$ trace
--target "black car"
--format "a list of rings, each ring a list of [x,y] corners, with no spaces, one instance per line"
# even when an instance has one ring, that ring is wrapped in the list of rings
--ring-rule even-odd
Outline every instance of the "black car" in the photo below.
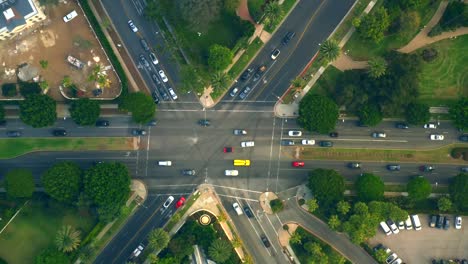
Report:
[[[407,129],[410,127],[405,123],[396,123],[395,127],[401,129]]]
[[[108,127],[110,124],[111,123],[107,120],[99,120],[96,122],[96,126],[99,127]]]
[[[150,64],[149,63],[143,54],[140,54],[139,57],[142,64],[146,67],[150,67]]]
[[[155,90],[152,94],[152,97],[155,104],[159,104],[160,101],[156,91]]]
[[[352,162],[348,164],[348,167],[352,169],[360,169],[361,167],[361,163],[357,162]]]
[[[182,175],[190,176],[194,176],[196,175],[196,171],[192,169],[186,169],[182,170]]]
[[[135,136],[143,136],[147,134],[147,132],[143,129],[132,129],[131,134]]]
[[[157,76],[156,74],[152,74],[152,79],[155,83],[159,85],[160,83],[161,85],[161,82]]]
[[[419,167],[420,171],[425,172],[431,172],[435,170],[435,167],[432,165],[424,165]]]
[[[249,206],[246,206],[243,208],[245,213],[248,218],[253,218],[254,216]]]
[[[329,133],[329,136],[332,137],[337,138],[339,134],[337,133],[339,132],[333,132]]]
[[[169,96],[164,90],[160,90],[160,94],[164,101],[168,101],[170,100]]]
[[[4,126],[8,123],[7,122],[6,120],[0,120],[0,126]]]
[[[468,172],[468,167],[462,167],[460,168],[461,172]]]
[[[151,120],[147,123],[147,126],[156,126],[157,122],[157,120],[155,119]]]
[[[205,127],[210,126],[210,120],[202,119],[198,121],[198,124]]]
[[[271,245],[268,239],[265,234],[263,234],[260,236],[262,241],[266,248],[267,246],[267,248],[271,247]]]
[[[442,228],[444,221],[444,217],[442,215],[438,215],[437,217],[436,228],[440,228],[438,229]]]
[[[460,141],[468,142],[468,135],[461,135],[459,138]]]
[[[253,72],[253,68],[248,68],[248,70],[247,68],[241,76],[240,80],[245,81],[251,76]]]
[[[448,230],[450,226],[450,221],[446,215],[444,218],[443,224],[443,228],[444,230]]]
[[[329,141],[322,141],[318,144],[322,147],[331,147],[333,146],[333,142]]]
[[[52,132],[53,135],[56,136],[66,136],[67,134],[66,130],[64,129],[54,129]]]
[[[430,219],[429,226],[432,228],[436,226],[437,218],[437,216],[435,215],[431,215]]]
[[[19,131],[7,131],[6,134],[8,137],[21,137],[22,133]]]
[[[294,145],[294,141],[292,140],[281,140],[281,145],[284,146],[290,146]]]
[[[389,164],[391,165],[387,165],[387,169],[390,171],[400,171],[401,168],[400,165],[396,164]]]
[[[141,46],[142,46],[145,51],[149,51],[150,49],[150,48],[148,44],[145,39],[140,39]]]
[[[285,45],[289,43],[294,37],[296,33],[291,31],[287,33],[283,39],[282,43]]]

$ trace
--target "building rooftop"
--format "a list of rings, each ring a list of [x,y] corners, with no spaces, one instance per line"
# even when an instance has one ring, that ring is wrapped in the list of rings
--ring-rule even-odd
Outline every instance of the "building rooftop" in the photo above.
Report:
[[[37,9],[35,5],[32,0],[0,0],[0,33],[6,31],[13,31],[17,27],[25,24],[26,19],[38,13]]]

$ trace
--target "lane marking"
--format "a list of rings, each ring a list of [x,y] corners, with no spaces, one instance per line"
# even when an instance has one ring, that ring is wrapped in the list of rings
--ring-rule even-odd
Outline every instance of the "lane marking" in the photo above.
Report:
[[[218,110],[210,109],[212,110],[207,110],[205,111],[216,112],[230,112],[249,113],[272,113],[275,111],[271,110]],[[159,112],[201,112],[204,110],[200,109],[158,109]]]
[[[269,161],[268,165],[267,182],[267,187],[269,184],[269,182],[271,174],[271,167],[273,151],[273,147],[275,131],[276,118],[273,118],[273,122],[272,133],[270,147]]]
[[[264,192],[258,191],[257,191],[245,189],[238,188],[225,186],[215,185],[211,184],[212,187],[227,188],[225,189],[239,190],[247,192],[251,192],[260,194]]]
[[[235,200],[239,199],[252,202],[258,202],[258,200],[257,199],[253,199],[242,197],[230,195],[222,194],[217,193],[218,197],[219,196],[230,198],[237,199]]]

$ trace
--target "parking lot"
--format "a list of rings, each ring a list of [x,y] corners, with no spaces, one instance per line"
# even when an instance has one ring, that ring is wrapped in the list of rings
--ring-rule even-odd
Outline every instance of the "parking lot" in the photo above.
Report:
[[[376,236],[369,241],[372,247],[380,243],[389,248],[394,252],[406,263],[430,263],[431,259],[459,259],[468,258],[468,232],[466,226],[468,217],[463,217],[463,222],[462,229],[458,230],[454,228],[454,216],[449,214],[450,226],[448,230],[433,228],[429,227],[429,215],[419,215],[422,227],[421,231],[409,230],[402,230],[397,234],[386,236],[379,226],[379,228]]]

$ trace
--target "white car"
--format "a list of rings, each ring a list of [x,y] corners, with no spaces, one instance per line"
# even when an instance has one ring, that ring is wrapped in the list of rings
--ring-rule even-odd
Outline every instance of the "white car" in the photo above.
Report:
[[[138,30],[138,29],[135,25],[132,20],[130,20],[127,22],[129,26],[133,32],[137,32]]]
[[[165,202],[164,202],[163,206],[166,210],[174,200],[174,197],[173,196],[169,196]]]
[[[372,137],[375,138],[386,138],[386,133],[382,132],[374,132],[373,134],[372,132]]]
[[[238,170],[225,170],[225,176],[238,176],[239,173]]]
[[[300,142],[302,142],[302,145],[315,145],[315,140],[309,139],[304,139]]]
[[[159,70],[159,72],[158,72],[160,76],[163,81],[164,82],[168,82],[168,79],[163,70]]]
[[[391,220],[387,220],[386,224],[387,222],[387,224],[390,228],[392,232],[392,233],[397,234],[399,233],[399,230],[396,224]]]
[[[172,166],[172,161],[158,161],[158,165],[161,166]]]
[[[455,228],[457,229],[461,229],[462,225],[462,217],[460,216],[456,216],[455,219]]]
[[[74,9],[73,11],[68,14],[67,15],[63,17],[64,22],[68,22],[75,18],[75,16],[76,18],[78,14],[77,13]]]
[[[178,98],[178,97],[175,93],[173,89],[174,88],[168,88],[169,93],[171,96],[173,100],[177,100]]]
[[[428,123],[424,125],[424,128],[436,129],[437,127],[437,125],[433,123]]]
[[[405,222],[406,230],[412,230],[413,228],[411,220],[409,216],[408,217]]]
[[[233,207],[236,212],[238,215],[242,215],[243,213],[243,212],[238,203],[233,203]]]
[[[438,134],[431,134],[430,137],[431,140],[437,140],[439,141],[444,140],[444,135]]]
[[[275,49],[272,53],[271,55],[271,59],[274,60],[279,56],[280,52],[280,51],[279,49]]]
[[[289,136],[299,137],[302,136],[302,132],[300,131],[294,130],[290,130],[288,133]]]
[[[396,260],[391,263],[392,264],[401,264],[404,262],[400,259],[402,258],[397,258]]]
[[[142,252],[144,249],[144,248],[143,244],[140,244],[132,253],[131,257],[129,258],[135,258],[139,256]]]
[[[255,144],[254,141],[245,141],[241,142],[241,147],[254,147]]]
[[[397,254],[395,253],[393,253],[387,257],[386,262],[388,264],[392,263],[392,262],[398,258]]]
[[[159,62],[155,54],[154,53],[150,53],[149,56],[151,60],[154,65],[157,65]]]

